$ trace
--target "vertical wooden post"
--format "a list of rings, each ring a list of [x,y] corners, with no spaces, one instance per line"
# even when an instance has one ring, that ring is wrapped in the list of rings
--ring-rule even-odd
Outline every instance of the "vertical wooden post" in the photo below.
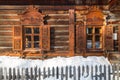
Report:
[[[69,53],[70,55],[68,56],[74,56],[75,51],[74,50],[75,45],[74,41],[75,37],[74,35],[75,31],[74,24],[75,19],[74,21],[75,18],[74,13],[75,13],[73,9],[70,9],[69,12]]]
[[[118,37],[117,35],[118,39],[118,50],[120,53],[120,26],[118,26]]]

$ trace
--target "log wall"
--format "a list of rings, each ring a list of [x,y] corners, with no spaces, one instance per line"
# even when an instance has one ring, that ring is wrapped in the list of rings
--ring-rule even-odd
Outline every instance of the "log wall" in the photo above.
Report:
[[[51,48],[50,52],[55,52],[59,53],[64,52],[64,53],[67,52],[68,54],[69,50],[69,10],[63,10],[65,11],[59,10],[42,10],[42,14],[44,14],[48,16],[48,17],[45,23],[49,25],[50,25],[51,31],[50,29],[51,33],[50,31],[51,37]],[[4,49],[12,49],[12,31],[13,33],[12,28],[13,26],[17,26],[21,25],[20,23],[20,19],[19,14],[22,14],[27,6],[16,6],[12,7],[2,7],[0,10],[0,46],[1,50]],[[16,7],[18,8],[15,8]]]

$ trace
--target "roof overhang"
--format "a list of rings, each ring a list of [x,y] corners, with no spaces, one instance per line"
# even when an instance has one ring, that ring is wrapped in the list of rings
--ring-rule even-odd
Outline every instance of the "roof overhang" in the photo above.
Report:
[[[0,0],[0,6],[1,4],[4,5],[107,5],[108,4],[110,0]]]

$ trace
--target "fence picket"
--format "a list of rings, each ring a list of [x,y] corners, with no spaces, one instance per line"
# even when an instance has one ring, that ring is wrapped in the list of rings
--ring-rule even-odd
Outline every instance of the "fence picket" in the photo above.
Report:
[[[68,80],[68,66],[66,66],[65,69],[65,76],[66,74],[65,78],[66,76],[66,80]]]
[[[113,74],[112,72],[113,76],[113,80],[115,80],[115,74],[116,68],[115,70],[116,66],[115,68],[116,64],[114,64],[113,63],[112,68]]]
[[[21,79],[24,80],[25,76],[24,78],[24,68],[22,68],[22,73],[21,71],[22,75],[21,73]]]
[[[102,80],[103,75],[102,70],[102,65],[100,65],[99,68],[100,76],[100,80]]]
[[[69,77],[72,78],[72,66],[70,66],[69,69]]]
[[[98,68],[96,64],[95,66],[95,80],[98,80],[98,76],[97,71],[98,73]]]
[[[20,68],[17,68],[17,72],[16,79],[19,80],[20,80]]]
[[[59,69],[60,68],[56,67],[56,79],[59,79]]]
[[[55,69],[56,68],[52,67],[52,77],[56,76],[55,75]]]
[[[51,75],[50,72],[50,68],[48,66],[48,79]]]
[[[119,64],[116,65],[117,70],[116,77],[117,75],[117,80],[119,80],[119,70],[120,72],[119,68]]]
[[[108,67],[108,80],[111,80],[111,68],[109,64]]]
[[[26,68],[25,71],[25,80],[29,80],[29,73],[28,75],[29,71],[28,73],[28,68]]]
[[[93,80],[93,66],[91,66],[91,79]]]
[[[33,68],[31,66],[30,71],[30,80],[33,80]]]
[[[80,80],[80,73],[81,75],[80,70],[80,66],[78,66],[78,80]]]
[[[39,68],[38,71],[38,80],[41,80],[41,68]]]
[[[13,69],[13,80],[17,79],[16,78],[16,72],[14,71],[16,71],[14,67]]]
[[[34,70],[34,80],[37,80],[37,67],[35,67]]]
[[[7,68],[5,66],[4,71],[4,80],[7,80]]]
[[[63,80],[64,76],[63,71],[63,67],[61,67],[61,80]]]
[[[43,71],[43,79],[45,79],[47,77],[46,72],[46,68],[44,66]]]
[[[4,79],[3,78],[3,68],[0,68],[0,80]]]
[[[53,77],[57,78],[55,79],[64,80],[69,80],[71,78],[73,80],[81,80],[91,78],[91,80],[119,80],[120,78],[120,64],[114,64],[110,65],[100,65],[90,66],[86,65],[74,66],[58,67],[54,67],[50,68],[51,67],[46,68],[44,67],[42,71],[41,68],[36,68],[38,67],[32,68],[22,68],[22,70],[19,68],[11,68],[7,69],[6,67],[4,68],[0,68],[0,80],[43,80],[52,76]]]
[[[12,79],[12,75],[11,68],[9,68],[9,71],[8,80],[11,80]]]
[[[73,76],[74,74],[73,78],[74,76],[74,80],[76,80],[76,67],[74,65],[73,70]]]

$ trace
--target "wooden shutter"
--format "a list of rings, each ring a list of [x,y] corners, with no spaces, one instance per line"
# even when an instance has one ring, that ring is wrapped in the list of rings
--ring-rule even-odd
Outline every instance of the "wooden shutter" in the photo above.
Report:
[[[85,35],[84,24],[82,23],[76,26],[76,51],[77,53],[81,53],[85,52]]]
[[[108,50],[113,50],[113,27],[111,26],[106,26],[105,29],[105,49]]]
[[[117,35],[118,41],[118,50],[120,53],[120,26],[118,26],[118,37]]]
[[[13,50],[21,51],[22,49],[22,26],[13,26]]]
[[[46,51],[50,50],[50,26],[48,25],[43,25],[45,26],[40,26],[40,45],[41,49]]]

